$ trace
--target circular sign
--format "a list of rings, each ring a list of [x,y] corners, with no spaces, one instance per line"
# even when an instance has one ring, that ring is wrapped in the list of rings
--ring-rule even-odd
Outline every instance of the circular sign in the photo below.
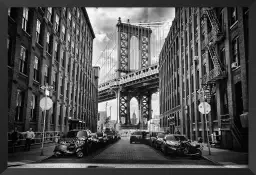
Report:
[[[206,102],[201,102],[198,107],[200,113],[204,114],[208,114],[211,110],[211,106]]]
[[[43,97],[40,101],[40,106],[42,110],[48,110],[52,107],[53,103],[53,101],[48,97]]]

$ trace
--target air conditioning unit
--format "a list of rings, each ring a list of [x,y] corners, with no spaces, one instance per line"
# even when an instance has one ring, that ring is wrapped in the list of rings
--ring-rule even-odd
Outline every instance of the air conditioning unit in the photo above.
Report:
[[[237,62],[233,62],[231,65],[231,68],[234,69],[238,67],[238,63]]]

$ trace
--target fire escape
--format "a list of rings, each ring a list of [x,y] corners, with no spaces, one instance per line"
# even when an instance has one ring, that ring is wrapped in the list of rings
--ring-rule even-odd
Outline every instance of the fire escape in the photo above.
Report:
[[[202,77],[202,84],[214,83],[219,80],[224,79],[226,76],[226,69],[224,65],[222,64],[216,51],[216,44],[221,41],[224,37],[224,33],[221,28],[220,24],[215,11],[213,8],[204,8],[204,15],[208,15],[206,16],[208,17],[212,27],[212,36],[211,40],[208,40],[208,42],[205,47],[207,48],[210,54],[214,67],[209,73]]]
[[[225,66],[220,60],[218,55],[216,51],[216,47],[217,43],[222,41],[223,40],[225,36],[223,30],[224,26],[221,27],[214,8],[204,8],[203,11],[203,15],[207,17],[208,17],[212,27],[212,36],[209,36],[208,42],[205,46],[206,49],[208,49],[211,58],[213,63],[214,68],[207,74],[202,77],[202,84],[214,84],[219,80],[225,79],[227,76],[227,71]],[[234,138],[240,146],[240,148],[247,150],[249,148],[245,145],[243,145],[244,139],[242,134],[238,126],[236,120],[238,119],[234,118],[232,121],[228,114],[224,115],[221,115],[221,127],[222,129],[226,128],[230,128],[230,130]]]

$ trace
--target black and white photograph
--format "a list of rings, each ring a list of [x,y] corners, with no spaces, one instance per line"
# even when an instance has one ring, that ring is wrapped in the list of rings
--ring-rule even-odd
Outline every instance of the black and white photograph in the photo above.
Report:
[[[232,7],[78,7],[8,7],[8,33],[7,38],[8,66],[8,168],[248,168],[249,148],[249,44],[249,8],[240,6]]]

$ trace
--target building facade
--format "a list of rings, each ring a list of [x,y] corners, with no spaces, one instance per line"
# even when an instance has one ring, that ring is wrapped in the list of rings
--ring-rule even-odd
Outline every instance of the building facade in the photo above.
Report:
[[[39,88],[44,85],[49,85],[54,86],[49,95],[53,102],[53,106],[46,114],[46,131],[60,131],[65,132],[71,129],[86,128],[96,132],[97,126],[97,112],[98,108],[97,97],[98,82],[97,68],[92,68],[92,54],[93,40],[95,36],[85,8],[63,8],[40,7],[36,8],[9,8],[8,13],[8,37],[7,41],[8,53],[8,109],[9,131],[16,125],[20,131],[24,131],[31,127],[35,131],[42,132],[43,122],[43,112],[39,106],[40,99],[44,96],[44,92]]]
[[[172,134],[178,130],[192,140],[197,140],[200,136],[207,143],[207,133],[211,141],[218,143],[222,148],[237,149],[248,149],[248,53],[248,8],[239,7],[225,8],[176,8],[176,15],[164,45],[160,54],[160,111],[160,124],[162,130],[169,130]],[[211,111],[206,118],[198,111],[198,106],[202,101],[207,101],[211,106]],[[204,93],[207,98],[203,98],[202,93],[202,88]]]
[[[137,124],[137,120],[136,116],[135,111],[134,112],[131,119],[131,123],[132,125],[136,125]]]
[[[105,127],[105,123],[107,118],[107,112],[105,111],[99,111],[98,114],[97,129],[98,132],[102,132]]]

